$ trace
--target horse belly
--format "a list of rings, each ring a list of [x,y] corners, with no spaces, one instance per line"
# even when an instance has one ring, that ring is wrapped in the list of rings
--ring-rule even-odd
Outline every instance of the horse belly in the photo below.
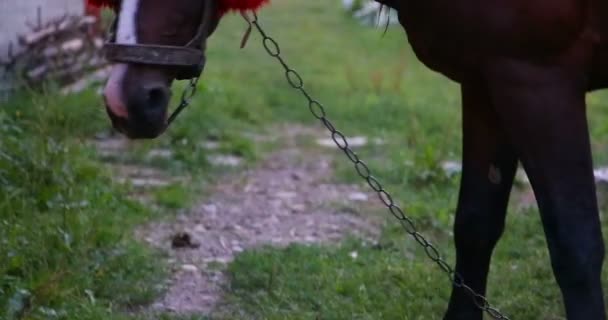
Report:
[[[594,53],[593,64],[592,62],[590,81],[589,90],[594,90],[608,88],[608,43],[603,43],[596,47]]]
[[[418,58],[430,68],[458,81],[475,69],[488,58],[495,56],[538,57],[555,55],[571,46],[585,28],[588,0],[462,0],[458,1],[438,0],[427,0],[423,2],[415,0],[405,0],[398,9],[400,21],[407,33],[409,41]]]
[[[599,40],[597,44],[594,46],[593,59],[591,70],[591,81],[590,88],[591,90],[608,88],[608,1],[602,0],[593,0],[594,5],[593,12],[594,14],[593,19],[594,25],[597,31]]]

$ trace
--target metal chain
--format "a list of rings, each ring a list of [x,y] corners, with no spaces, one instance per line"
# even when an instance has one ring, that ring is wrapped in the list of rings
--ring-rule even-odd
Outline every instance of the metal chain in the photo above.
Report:
[[[348,158],[353,164],[356,171],[377,194],[380,200],[393,216],[399,221],[406,233],[413,237],[415,241],[421,245],[429,259],[436,263],[448,276],[454,287],[463,289],[471,298],[475,305],[495,319],[510,320],[507,316],[503,315],[499,310],[492,306],[484,296],[476,292],[470,287],[464,283],[464,279],[444,260],[436,247],[432,244],[419,232],[413,220],[405,215],[404,211],[395,203],[391,195],[373,175],[369,168],[350,147],[347,139],[344,134],[337,130],[329,119],[323,105],[312,97],[304,87],[304,82],[301,76],[287,64],[281,55],[281,51],[279,45],[272,37],[268,36],[259,23],[257,15],[253,13],[254,19],[248,22],[256,28],[262,37],[262,43],[265,49],[270,56],[277,59],[284,69],[287,81],[291,87],[299,91],[307,100],[310,111],[330,132],[333,140],[339,149],[343,151]]]
[[[167,122],[168,127],[179,115],[185,108],[189,106],[193,98],[197,91],[197,85],[200,78],[200,74],[199,76],[193,78],[189,80],[189,84],[183,89],[180,102],[176,109],[172,113]]]

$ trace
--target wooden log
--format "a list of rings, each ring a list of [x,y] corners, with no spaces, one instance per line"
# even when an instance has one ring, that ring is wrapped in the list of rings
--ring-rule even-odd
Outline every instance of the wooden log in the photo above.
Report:
[[[51,80],[64,87],[68,87],[72,84],[82,84],[81,79],[86,79],[102,67],[107,66],[107,62],[100,54],[105,40],[97,35],[93,27],[99,23],[96,16],[65,16],[45,24],[33,27],[31,32],[18,38],[22,48],[17,56],[11,56],[11,60],[5,65],[16,66],[12,69],[18,71],[26,82],[35,88],[42,83]]]
[[[56,30],[55,26],[50,26],[46,28],[26,35],[19,37],[19,43],[23,46],[30,46],[42,40],[56,32]]]
[[[110,71],[110,67],[106,67],[97,70],[94,72],[80,79],[73,83],[66,86],[61,89],[61,93],[64,95],[76,93],[80,92],[84,90],[94,84],[104,82],[108,78]]]

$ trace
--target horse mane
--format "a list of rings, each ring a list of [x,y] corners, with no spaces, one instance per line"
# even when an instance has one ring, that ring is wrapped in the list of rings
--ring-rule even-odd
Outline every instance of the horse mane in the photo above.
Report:
[[[256,11],[261,7],[269,2],[271,0],[219,0],[219,10],[220,14],[224,14],[231,11],[241,12],[246,11]],[[111,8],[116,9],[118,5],[118,0],[88,0],[88,4],[95,7],[107,7]]]

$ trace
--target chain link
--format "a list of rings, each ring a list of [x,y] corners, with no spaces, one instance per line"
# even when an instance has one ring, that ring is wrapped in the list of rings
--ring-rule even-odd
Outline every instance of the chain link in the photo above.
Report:
[[[193,78],[189,80],[189,84],[183,89],[180,102],[174,112],[172,113],[167,122],[167,126],[171,124],[179,115],[185,108],[189,106],[193,98],[197,91],[197,85],[200,78],[200,74],[199,76]]]
[[[333,140],[338,148],[344,152],[347,157],[353,164],[356,171],[360,177],[366,181],[370,188],[376,192],[379,198],[393,216],[399,221],[406,233],[413,237],[416,242],[421,246],[429,259],[437,264],[439,268],[447,274],[454,287],[462,289],[469,295],[475,305],[494,319],[509,320],[507,316],[503,315],[499,310],[489,304],[488,300],[482,295],[477,293],[465,283],[463,278],[444,260],[437,248],[418,232],[416,225],[412,219],[406,216],[403,210],[395,204],[391,195],[373,175],[370,169],[349,146],[348,140],[344,134],[337,130],[328,118],[324,106],[310,95],[304,87],[304,82],[301,76],[287,64],[281,55],[281,51],[277,42],[267,34],[259,24],[257,15],[253,13],[254,19],[249,22],[255,27],[262,37],[262,44],[269,55],[277,59],[284,69],[287,82],[294,89],[300,91],[307,100],[310,111],[315,118],[319,120],[330,132]]]

